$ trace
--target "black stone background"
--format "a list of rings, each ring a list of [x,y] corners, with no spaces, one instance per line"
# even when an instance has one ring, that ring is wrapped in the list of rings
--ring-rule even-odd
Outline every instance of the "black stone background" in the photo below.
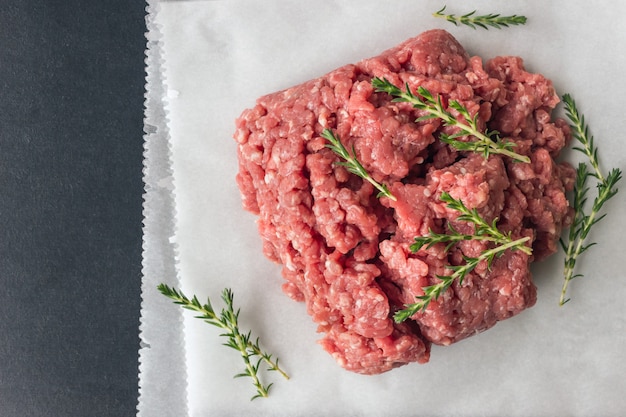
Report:
[[[138,0],[0,0],[0,417],[54,416],[59,417],[133,416],[136,412],[137,400],[141,264],[143,115],[145,75],[145,2]]]

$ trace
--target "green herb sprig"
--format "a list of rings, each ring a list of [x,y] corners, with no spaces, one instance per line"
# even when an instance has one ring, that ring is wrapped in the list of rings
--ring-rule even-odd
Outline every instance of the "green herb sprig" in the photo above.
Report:
[[[462,116],[463,121],[458,120],[443,104],[441,96],[434,97],[425,87],[419,85],[416,95],[412,92],[407,83],[404,91],[397,87],[385,78],[376,77],[371,80],[376,92],[382,92],[387,93],[394,97],[393,102],[408,102],[415,108],[426,112],[426,114],[416,119],[417,122],[433,119],[441,119],[445,125],[458,128],[458,132],[450,135],[440,133],[439,140],[461,151],[471,151],[480,153],[486,158],[491,154],[500,154],[511,158],[516,161],[526,163],[530,162],[530,157],[513,152],[516,145],[514,142],[501,140],[497,131],[488,129],[483,132],[478,127],[478,114],[472,116],[466,108],[456,100],[450,100],[448,106]],[[472,136],[476,140],[464,141],[458,139]]]
[[[590,231],[593,226],[604,218],[606,214],[598,215],[604,204],[618,192],[616,186],[622,174],[620,169],[613,169],[605,176],[600,168],[597,151],[593,138],[585,121],[584,116],[579,113],[575,102],[569,94],[565,94],[563,98],[566,114],[570,121],[574,137],[581,145],[573,148],[586,155],[592,168],[590,172],[588,165],[582,162],[578,164],[574,193],[573,205],[575,212],[574,219],[569,231],[567,244],[563,239],[559,240],[565,252],[564,271],[564,281],[559,301],[559,305],[563,305],[571,299],[567,297],[569,282],[575,278],[584,276],[581,274],[574,274],[576,262],[580,255],[596,243],[585,243]],[[588,215],[586,213],[587,195],[590,189],[586,181],[592,177],[596,179],[597,192]]]
[[[345,167],[350,173],[354,174],[371,183],[379,192],[378,197],[385,196],[396,202],[396,197],[391,193],[386,185],[377,182],[367,171],[357,159],[354,147],[352,149],[352,154],[349,153],[338,137],[329,129],[324,129],[321,135],[324,138],[329,142],[326,147],[330,149],[342,159],[338,164]]]
[[[443,18],[457,26],[461,24],[468,26],[474,29],[478,27],[488,30],[490,27],[498,29],[515,25],[522,25],[527,22],[527,18],[524,16],[513,15],[507,16],[502,16],[499,14],[476,15],[476,10],[460,16],[453,14],[445,14],[446,5],[443,8],[433,14],[434,17]]]
[[[278,359],[274,360],[271,355],[261,350],[258,337],[253,342],[251,332],[242,332],[239,327],[238,320],[240,309],[235,310],[233,304],[234,295],[230,289],[224,289],[222,293],[222,299],[227,306],[217,315],[208,297],[205,304],[200,303],[195,295],[190,299],[181,292],[164,284],[160,284],[157,288],[164,295],[173,300],[175,304],[180,305],[184,308],[199,313],[198,318],[225,331],[220,336],[226,337],[227,341],[224,345],[236,350],[240,353],[245,365],[245,370],[234,377],[250,377],[258,392],[250,400],[262,397],[267,397],[273,384],[264,385],[260,379],[259,370],[262,363],[266,364],[267,370],[279,372],[286,380],[290,377],[280,368]]]
[[[507,250],[518,250],[528,255],[532,254],[532,248],[525,244],[530,240],[529,236],[513,240],[511,233],[503,233],[496,226],[498,219],[494,219],[492,223],[486,222],[479,214],[476,209],[468,209],[460,199],[455,199],[444,191],[439,199],[447,203],[447,207],[460,212],[457,220],[474,224],[475,231],[473,235],[461,234],[448,222],[449,235],[436,233],[431,230],[427,236],[416,237],[410,248],[412,252],[417,252],[424,246],[429,248],[439,243],[446,243],[446,252],[455,244],[464,240],[476,240],[492,242],[497,246],[484,251],[477,257],[471,257],[463,256],[465,263],[457,266],[449,265],[445,266],[452,271],[452,275],[436,275],[440,282],[423,288],[424,294],[416,297],[420,301],[405,305],[404,309],[397,311],[394,315],[394,320],[399,323],[406,320],[418,312],[426,309],[431,301],[438,299],[452,284],[456,280],[461,284],[468,273],[472,271],[481,261],[486,261],[489,269],[491,268],[493,261]]]

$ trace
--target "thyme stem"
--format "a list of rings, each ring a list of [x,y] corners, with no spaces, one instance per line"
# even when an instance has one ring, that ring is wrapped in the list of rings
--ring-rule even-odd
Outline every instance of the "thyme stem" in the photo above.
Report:
[[[446,5],[444,7],[433,14],[434,17],[443,18],[457,26],[461,24],[468,26],[474,29],[480,27],[487,30],[491,27],[498,29],[512,25],[524,25],[528,19],[524,16],[513,15],[509,16],[502,16],[499,14],[476,15],[476,10],[460,16],[456,16],[455,14],[445,14]]]
[[[561,307],[571,299],[567,297],[569,283],[575,278],[584,276],[580,274],[575,274],[576,261],[580,255],[596,243],[586,243],[587,238],[593,226],[604,218],[606,214],[598,215],[604,204],[618,192],[616,186],[622,174],[620,169],[613,169],[605,176],[600,168],[597,150],[594,143],[594,138],[589,132],[584,116],[579,113],[575,102],[569,94],[564,94],[563,99],[566,113],[571,123],[574,138],[582,145],[573,148],[586,156],[594,171],[590,172],[586,163],[579,163],[576,173],[576,180],[574,190],[574,219],[569,232],[567,246],[561,238],[561,245],[565,251],[564,270],[564,280],[560,296],[559,303]],[[597,179],[597,194],[593,201],[589,214],[586,214],[585,210],[589,188],[587,181],[591,176]]]
[[[531,238],[524,237],[519,239],[505,243],[483,252],[477,257],[464,257],[465,264],[457,266],[445,266],[453,271],[452,275],[444,276],[436,276],[441,280],[439,283],[429,286],[423,288],[424,295],[415,297],[421,301],[406,305],[404,309],[399,311],[394,314],[394,320],[399,323],[409,318],[417,312],[425,310],[432,300],[438,299],[440,295],[448,289],[455,280],[458,280],[461,285],[466,275],[474,269],[482,261],[487,261],[490,266],[494,259],[509,249],[519,249],[525,247],[525,243]]]
[[[566,113],[571,122],[570,126],[574,129],[574,136],[579,143],[583,146],[573,148],[586,155],[590,163],[594,170],[594,176],[601,182],[605,182],[605,179],[600,169],[598,160],[597,149],[595,146],[593,136],[589,133],[589,129],[585,121],[584,115],[581,115],[578,110],[574,99],[568,94],[564,94],[563,99]]]
[[[441,119],[445,125],[458,128],[460,132],[450,135],[440,133],[440,140],[458,150],[465,151],[472,151],[480,153],[486,158],[492,153],[500,154],[511,158],[517,161],[526,163],[530,162],[530,157],[513,152],[516,143],[502,141],[499,136],[499,132],[487,130],[483,133],[478,127],[478,115],[471,116],[466,107],[456,100],[450,100],[448,106],[459,113],[464,121],[459,121],[443,104],[441,96],[434,97],[425,87],[419,85],[416,96],[406,83],[404,91],[397,87],[385,78],[376,77],[371,80],[376,92],[384,92],[393,96],[395,102],[406,102],[412,104],[415,109],[425,111],[426,115],[418,118],[416,122],[432,119]],[[460,138],[472,136],[477,140],[465,141],[459,140]]]
[[[379,183],[372,177],[358,160],[353,146],[351,155],[337,136],[329,129],[324,129],[321,135],[324,138],[329,142],[326,147],[330,149],[336,154],[344,160],[338,164],[345,167],[350,172],[371,183],[379,192],[377,197],[385,196],[396,202],[396,197],[391,193],[386,185]]]
[[[234,376],[237,377],[250,377],[258,393],[251,398],[253,400],[260,397],[268,397],[270,388],[274,384],[264,385],[259,376],[259,368],[261,363],[265,363],[268,370],[279,372],[286,380],[290,377],[278,366],[278,359],[273,360],[271,355],[261,350],[258,337],[254,343],[251,338],[251,332],[242,333],[239,327],[238,318],[240,310],[235,310],[233,304],[233,292],[229,289],[224,289],[222,293],[222,300],[226,303],[226,308],[221,310],[219,316],[214,310],[209,298],[205,304],[201,304],[195,295],[190,299],[181,292],[164,284],[160,284],[157,288],[164,295],[173,300],[175,304],[180,305],[184,308],[199,313],[197,317],[212,325],[213,325],[226,331],[219,336],[227,337],[227,341],[224,345],[239,351],[245,366],[245,371]],[[258,357],[256,361],[252,359]]]
[[[400,310],[394,314],[394,321],[399,322],[404,321],[418,312],[426,309],[431,301],[435,300],[450,287],[456,279],[461,285],[465,277],[471,271],[482,261],[486,261],[489,269],[495,259],[509,249],[519,250],[528,255],[532,254],[532,248],[526,245],[530,238],[523,237],[516,240],[512,239],[511,233],[503,233],[497,227],[497,218],[490,224],[482,218],[475,208],[470,210],[460,199],[455,199],[446,192],[442,192],[440,199],[450,208],[461,212],[456,220],[474,223],[475,231],[474,235],[461,234],[448,223],[449,234],[439,234],[432,231],[426,236],[416,237],[410,248],[412,252],[417,252],[424,246],[431,247],[438,243],[447,243],[446,252],[455,244],[463,240],[476,240],[494,242],[497,246],[484,251],[477,257],[464,257],[465,264],[457,266],[445,266],[453,271],[451,275],[443,276],[437,275],[441,282],[423,288],[424,294],[416,297],[419,301],[406,305],[404,309]]]

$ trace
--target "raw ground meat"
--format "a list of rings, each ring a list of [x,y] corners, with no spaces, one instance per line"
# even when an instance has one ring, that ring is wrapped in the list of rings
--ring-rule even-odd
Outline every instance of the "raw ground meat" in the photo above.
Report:
[[[258,225],[267,258],[283,264],[284,290],[292,299],[305,302],[307,310],[324,335],[320,343],[346,370],[373,375],[410,362],[428,362],[432,343],[444,346],[485,330],[533,305],[537,296],[528,265],[555,252],[560,231],[571,222],[572,213],[565,194],[573,186],[574,170],[570,165],[554,161],[571,137],[566,122],[550,117],[559,100],[550,81],[538,74],[527,73],[519,57],[497,57],[485,63],[478,57],[470,57],[456,39],[442,29],[425,32],[371,59],[337,69],[324,76],[258,99],[256,106],[243,112],[235,124],[240,168],[237,178],[245,209],[259,215]],[[423,287],[438,282],[436,275],[450,275],[446,265],[459,265],[465,256],[477,256],[488,244],[476,241],[463,241],[446,253],[442,244],[413,253],[408,249],[414,238],[432,230],[443,233],[449,221],[458,231],[472,233],[473,226],[457,220],[459,213],[446,207],[439,197],[444,190],[481,214],[489,222],[498,217],[498,229],[512,233],[513,238],[531,237],[533,256],[509,250],[496,260],[490,270],[482,263],[466,276],[461,286],[456,282],[437,300],[402,324],[394,323],[392,315],[405,304],[415,302]],[[406,103],[393,103],[389,95],[372,91],[371,78],[384,77],[401,88],[407,83],[413,91],[420,85],[446,99],[456,99],[479,117],[479,123],[516,143],[515,151],[530,157],[531,163],[514,162],[505,157],[456,151],[438,140],[439,133],[454,133],[437,120],[414,122],[421,114]],[[371,184],[346,171],[320,135],[325,128],[331,128],[377,181],[387,184],[398,201],[379,197]]]

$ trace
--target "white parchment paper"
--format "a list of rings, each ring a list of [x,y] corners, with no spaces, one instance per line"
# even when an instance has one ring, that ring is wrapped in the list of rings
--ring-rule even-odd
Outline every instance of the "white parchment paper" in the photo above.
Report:
[[[217,330],[184,312],[184,323],[175,323],[185,335],[152,337],[150,345],[184,357],[187,393],[179,399],[190,416],[483,416],[626,415],[626,313],[626,272],[622,269],[625,190],[609,202],[609,216],[594,228],[591,238],[598,242],[577,264],[585,277],[571,284],[571,302],[563,308],[557,305],[562,282],[562,254],[536,266],[533,273],[540,293],[536,306],[486,332],[449,347],[433,346],[430,364],[412,364],[379,376],[354,375],[342,369],[315,343],[319,336],[304,307],[282,294],[280,268],[263,258],[254,216],[243,211],[234,178],[237,170],[236,146],[232,138],[235,118],[261,95],[295,85],[349,63],[372,56],[430,28],[444,28],[451,32],[471,54],[489,58],[498,55],[523,56],[528,70],[540,72],[553,80],[559,93],[571,93],[592,127],[603,166],[626,168],[624,100],[626,57],[625,3],[554,0],[503,1],[499,0],[448,1],[448,12],[462,14],[477,8],[480,13],[522,14],[530,18],[526,26],[488,31],[459,27],[430,15],[444,5],[438,1],[424,0],[295,1],[219,0],[163,2],[154,17],[162,36],[163,99],[167,100],[167,125],[175,208],[162,207],[161,216],[175,216],[176,261],[168,258],[163,267],[172,270],[175,261],[178,284],[188,295],[210,296],[216,308],[221,306],[219,296],[224,286],[234,289],[236,305],[241,307],[240,325],[260,337],[261,346],[278,356],[291,378],[288,382],[276,374],[262,374],[268,382],[275,382],[269,398],[249,401],[255,391],[248,379],[231,377],[243,369],[237,353],[222,346]],[[165,303],[150,314],[172,323],[180,309]],[[159,294],[144,290],[144,303]],[[145,356],[142,365],[160,369]],[[151,396],[144,391],[143,404],[151,405]],[[580,159],[576,153],[566,155],[572,162]]]
[[[171,303],[157,293],[157,286],[160,282],[177,288],[180,283],[176,270],[176,251],[174,241],[175,219],[175,200],[173,183],[169,132],[166,105],[166,89],[163,71],[163,36],[156,22],[159,6],[157,0],[149,0],[147,9],[146,58],[146,91],[144,128],[145,134],[144,171],[144,202],[142,284],[142,296],[140,330],[141,346],[139,350],[139,369],[138,416],[180,417],[187,414],[187,381],[183,316],[182,311],[171,309]]]

